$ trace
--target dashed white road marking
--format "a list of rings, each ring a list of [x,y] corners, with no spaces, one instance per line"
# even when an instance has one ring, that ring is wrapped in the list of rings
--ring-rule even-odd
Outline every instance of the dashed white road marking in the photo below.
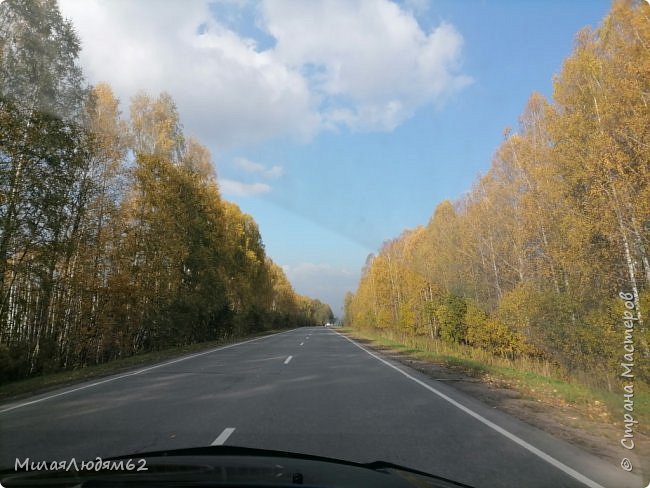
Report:
[[[290,355],[285,359],[284,364],[288,364],[291,360],[293,356],[291,355]]]
[[[230,436],[235,430],[235,428],[233,427],[228,427],[223,430],[223,432],[210,444],[213,446],[223,445]]]
[[[303,346],[304,344],[304,342],[302,342],[301,341],[300,346]]]
[[[420,385],[479,421],[517,444],[563,472],[591,488],[604,488],[603,486],[591,479],[570,467],[500,426],[484,417],[428,384],[402,370],[402,369],[371,352],[353,340],[342,334],[336,331],[333,331],[379,361]]]

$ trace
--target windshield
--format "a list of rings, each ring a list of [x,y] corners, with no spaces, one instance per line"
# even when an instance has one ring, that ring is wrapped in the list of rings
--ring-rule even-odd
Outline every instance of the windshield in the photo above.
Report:
[[[307,454],[361,463],[384,461],[474,486],[646,486],[650,481],[650,101],[650,2],[641,0],[590,1],[254,0],[0,0],[0,467],[13,472],[40,471],[126,455],[136,460],[147,452],[223,445]]]

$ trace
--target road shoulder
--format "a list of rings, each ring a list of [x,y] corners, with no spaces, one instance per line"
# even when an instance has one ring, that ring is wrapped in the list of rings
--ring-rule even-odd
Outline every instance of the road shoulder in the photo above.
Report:
[[[603,418],[596,412],[587,412],[574,406],[560,402],[549,403],[543,400],[525,396],[505,382],[487,375],[478,376],[460,367],[452,367],[440,362],[434,362],[416,357],[406,352],[382,345],[374,341],[359,336],[348,330],[344,334],[369,350],[393,362],[401,364],[421,373],[429,378],[440,382],[496,410],[509,415],[517,419],[600,459],[612,468],[620,470],[622,451],[620,441],[623,427],[612,424],[610,418]],[[650,459],[650,437],[635,431],[635,456],[637,460],[634,473],[648,479],[648,467],[645,463],[641,471],[641,461]]]

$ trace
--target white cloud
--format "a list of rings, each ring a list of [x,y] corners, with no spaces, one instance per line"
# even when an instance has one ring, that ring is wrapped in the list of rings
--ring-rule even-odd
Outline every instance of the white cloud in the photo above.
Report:
[[[338,267],[327,264],[319,263],[303,262],[293,265],[283,265],[282,267],[287,277],[297,292],[320,300],[330,305],[335,315],[342,315],[343,300],[345,293],[356,289],[360,275],[360,271],[353,272],[344,267]]]
[[[154,94],[167,90],[176,101],[186,130],[213,147],[231,147],[287,135],[307,141],[322,129],[342,127],[363,130],[391,130],[412,115],[418,108],[430,104],[440,104],[471,81],[468,77],[458,74],[463,39],[451,24],[442,24],[431,32],[423,32],[415,19],[416,9],[402,8],[387,0],[326,0],[303,2],[292,0],[261,0],[260,4],[231,0],[224,3],[226,9],[252,9],[258,13],[256,28],[275,41],[261,48],[256,41],[228,27],[228,14],[216,19],[208,0],[175,2],[154,0],[59,0],[63,14],[72,20],[82,40],[81,61],[90,82],[108,81],[127,106],[130,97],[142,88]]]
[[[279,165],[275,165],[270,168],[268,168],[262,164],[250,160],[245,158],[237,158],[232,161],[234,165],[248,173],[263,175],[264,177],[273,179],[278,178],[284,174],[283,168]]]
[[[304,262],[296,265],[283,265],[282,267],[288,277],[294,278],[314,274],[330,274],[333,272],[340,274],[349,274],[349,272],[343,268],[338,269],[329,264],[321,264],[308,262]]]
[[[271,187],[264,183],[254,183],[250,184],[228,179],[219,179],[219,183],[222,193],[226,195],[244,197],[268,193],[271,191]]]
[[[412,11],[416,13],[421,13],[426,12],[430,9],[432,5],[431,6],[430,0],[405,0],[404,3],[407,9]]]
[[[219,147],[233,146],[284,135],[309,138],[316,132],[320,124],[318,112],[313,108],[313,98],[305,79],[296,71],[275,60],[268,51],[258,52],[255,42],[230,30],[213,18],[207,0],[175,2],[146,0],[60,0],[63,15],[71,18],[82,40],[81,61],[90,82],[108,81],[128,107],[128,101],[140,88],[153,93],[168,91],[177,102],[185,128],[206,143]]]
[[[265,171],[264,173],[267,177],[272,178],[277,178],[281,177],[284,173],[284,169],[280,166],[279,165],[275,165]]]
[[[266,169],[264,165],[257,163],[245,158],[236,158],[233,162],[236,166],[240,168],[249,173],[261,173]]]
[[[300,68],[314,90],[329,102],[322,114],[325,124],[350,126],[357,129],[391,130],[413,114],[416,109],[428,103],[441,103],[449,96],[470,83],[470,77],[455,74],[459,66],[463,38],[452,25],[444,23],[429,33],[422,32],[412,11],[404,10],[394,3],[384,0],[324,0],[317,2],[296,2],[292,0],[277,0],[263,3],[263,13],[267,28],[277,41],[273,54],[275,58],[290,66]]]

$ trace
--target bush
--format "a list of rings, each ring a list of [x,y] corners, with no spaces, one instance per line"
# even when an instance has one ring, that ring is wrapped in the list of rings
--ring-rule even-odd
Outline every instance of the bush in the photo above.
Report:
[[[14,344],[11,348],[5,344],[0,344],[0,383],[12,381],[27,376],[29,369],[29,358],[28,349],[25,344]]]
[[[467,337],[467,328],[465,322],[465,316],[467,309],[467,305],[464,299],[458,296],[449,294],[446,298],[443,304],[436,308],[436,316],[440,325],[440,334],[443,340],[450,343],[457,343],[466,342]]]

